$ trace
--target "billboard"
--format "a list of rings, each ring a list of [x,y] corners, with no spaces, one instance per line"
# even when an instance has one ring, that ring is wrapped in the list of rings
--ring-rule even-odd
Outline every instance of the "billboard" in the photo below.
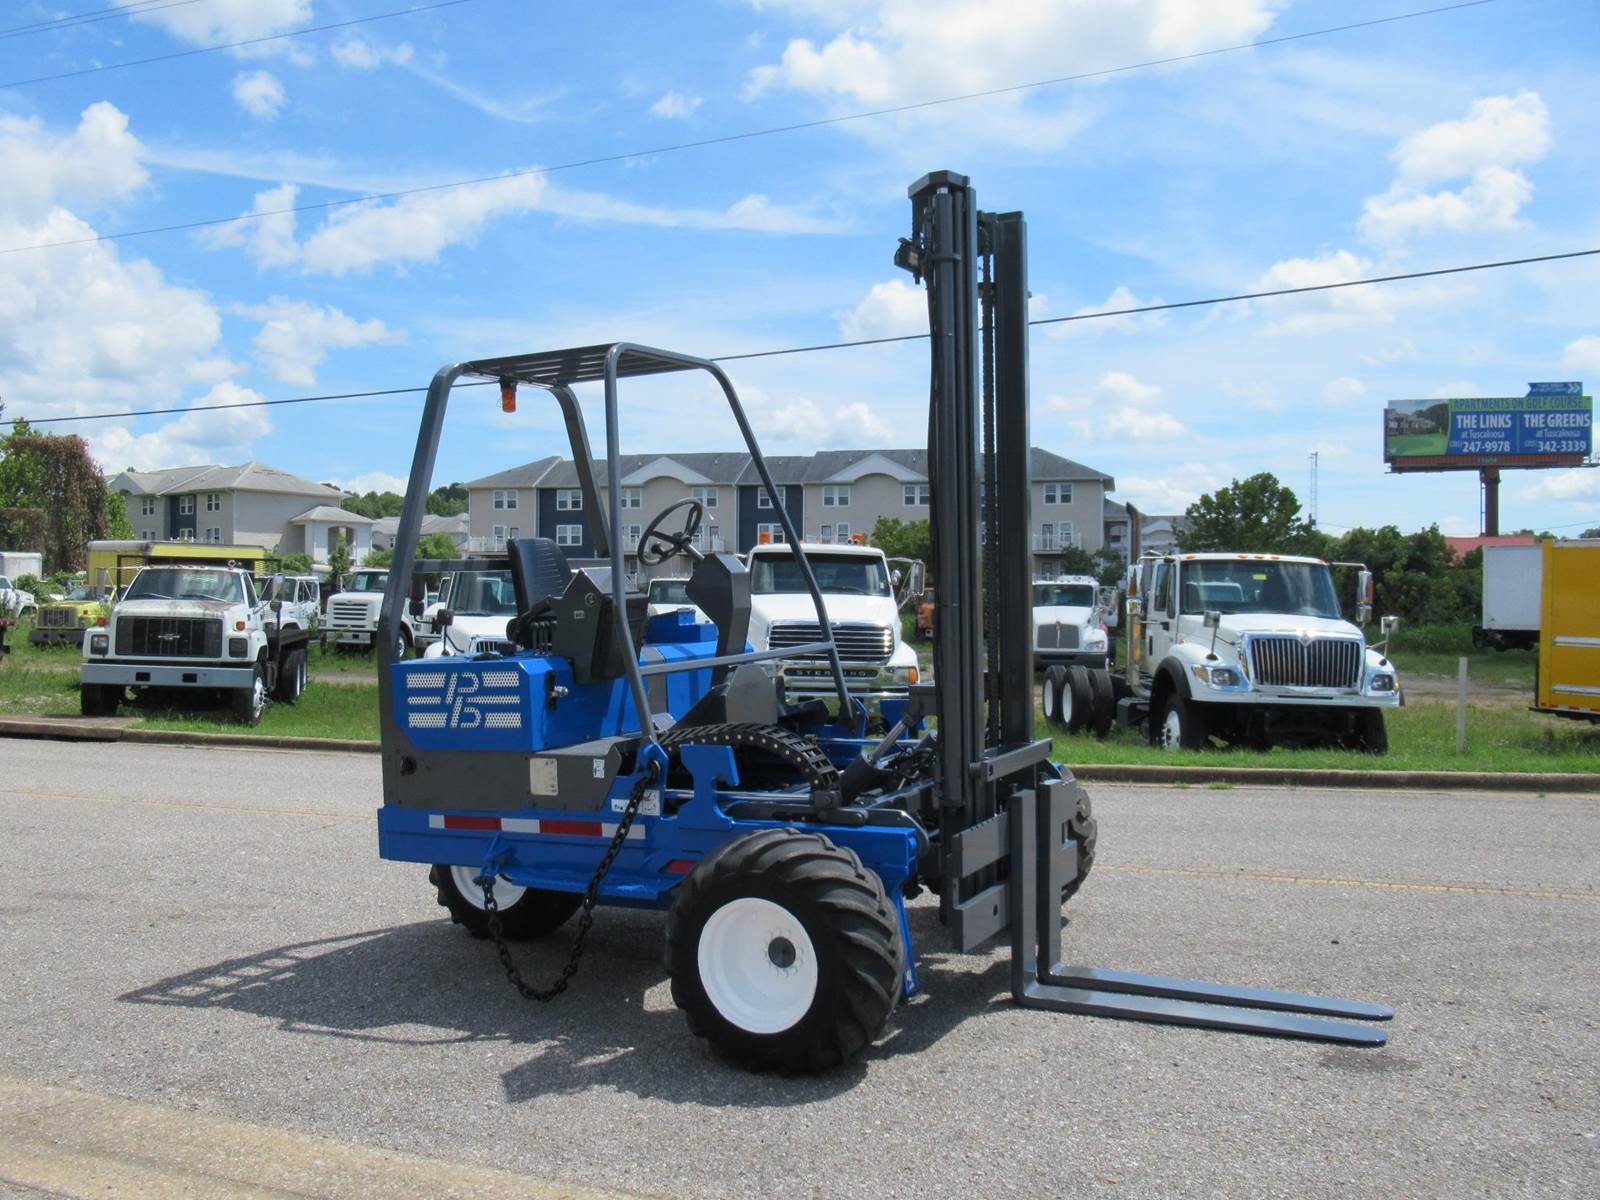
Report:
[[[1593,403],[1579,383],[1533,384],[1525,397],[1481,397],[1390,401],[1384,411],[1384,460],[1394,471],[1581,466],[1592,452]]]

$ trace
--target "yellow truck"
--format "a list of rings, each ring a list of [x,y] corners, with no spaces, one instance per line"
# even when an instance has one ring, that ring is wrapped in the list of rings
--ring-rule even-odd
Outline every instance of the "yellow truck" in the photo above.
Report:
[[[160,564],[197,565],[236,563],[258,576],[265,572],[269,553],[261,547],[183,541],[97,540],[88,543],[88,565],[84,581],[70,589],[66,597],[41,603],[29,640],[34,644],[69,644],[80,647],[86,628],[106,625],[115,595],[128,584],[141,567]]]
[[[1542,544],[1542,610],[1534,710],[1561,716],[1600,722],[1600,539],[1546,540]]]

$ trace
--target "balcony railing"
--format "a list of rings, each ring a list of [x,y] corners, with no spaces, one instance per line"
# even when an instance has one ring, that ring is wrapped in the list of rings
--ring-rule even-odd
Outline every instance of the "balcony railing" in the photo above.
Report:
[[[1032,548],[1034,552],[1041,553],[1059,552],[1068,549],[1082,549],[1082,537],[1080,533],[1037,532],[1032,535]]]

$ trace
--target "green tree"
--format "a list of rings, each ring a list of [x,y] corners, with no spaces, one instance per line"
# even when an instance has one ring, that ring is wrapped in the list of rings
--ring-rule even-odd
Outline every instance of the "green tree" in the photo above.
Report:
[[[435,489],[430,494],[426,503],[426,513],[441,516],[456,516],[466,512],[468,508],[468,493],[466,487],[461,482],[455,482]]]
[[[453,537],[443,533],[433,533],[419,539],[416,556],[420,559],[454,559],[461,556],[461,551]]]
[[[1060,565],[1059,572],[1063,575],[1094,576],[1096,572],[1094,559],[1089,553],[1077,546],[1065,546],[1059,552]]]
[[[127,511],[124,497],[121,493],[108,491],[104,524],[106,537],[111,539],[132,540],[136,535]]]
[[[281,573],[294,575],[309,574],[312,570],[312,564],[309,556],[302,553],[295,553],[281,556],[278,568]]]
[[[1211,494],[1204,495],[1185,511],[1191,525],[1178,536],[1183,551],[1233,551],[1271,553],[1322,553],[1329,540],[1299,516],[1301,506],[1294,492],[1269,472],[1260,472],[1242,481],[1237,480]]]
[[[85,564],[88,540],[106,536],[108,490],[83,438],[73,435],[36,434],[20,420],[10,433],[0,438],[0,508],[8,528],[32,528],[36,535],[43,532],[35,544],[19,547],[43,551],[46,572],[80,570]],[[42,518],[27,517],[26,510],[36,510]]]
[[[1579,537],[1583,539],[1600,539],[1600,525],[1586,530]]]
[[[1122,586],[1128,565],[1124,558],[1114,550],[1104,547],[1092,556],[1093,574],[1102,586]]]
[[[363,566],[370,567],[387,567],[391,565],[393,557],[393,549],[372,550],[363,561]]]
[[[337,592],[354,566],[352,556],[343,538],[333,539],[328,558],[329,576],[329,592]]]
[[[1477,550],[1458,560],[1436,525],[1406,535],[1392,525],[1375,529],[1359,528],[1350,530],[1331,545],[1328,556],[1339,561],[1364,563],[1375,574],[1375,606],[1377,615],[1400,614],[1408,625],[1474,622],[1478,619],[1482,589],[1481,552]],[[1348,605],[1354,597],[1353,572],[1341,569],[1338,582],[1341,601]]]
[[[403,497],[393,492],[369,491],[365,493],[346,495],[341,501],[340,505],[343,509],[374,519],[399,516],[403,507]]]
[[[932,569],[931,529],[927,519],[907,522],[892,517],[880,517],[874,525],[870,538],[871,544],[883,550],[887,557],[901,557],[919,560]]]

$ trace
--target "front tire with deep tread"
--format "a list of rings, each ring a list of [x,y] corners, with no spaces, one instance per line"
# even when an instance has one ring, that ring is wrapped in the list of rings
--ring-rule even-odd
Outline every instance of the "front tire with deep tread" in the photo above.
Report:
[[[1087,669],[1080,665],[1073,665],[1065,670],[1067,690],[1062,701],[1064,724],[1068,732],[1077,733],[1089,727],[1093,713],[1094,697]]]
[[[706,1039],[723,1058],[753,1071],[775,1070],[784,1074],[821,1073],[857,1056],[880,1034],[901,992],[905,951],[897,912],[877,874],[863,866],[857,854],[818,834],[768,828],[728,842],[701,861],[680,886],[666,924],[666,958],[674,1001],[685,1013],[691,1032]],[[767,987],[797,1014],[777,1027],[758,1030],[739,1024],[723,1010],[739,1011],[731,993],[712,999],[726,985],[714,978],[709,985],[702,967],[701,940],[709,922],[721,912],[753,901],[768,903],[804,936],[798,949],[790,939],[774,939],[763,957],[748,964],[726,964],[752,982],[739,1001],[759,1003]],[[794,997],[788,980],[791,975],[815,981],[808,996]],[[814,961],[803,961],[808,948]],[[772,952],[782,940],[781,955]]]
[[[1366,709],[1356,712],[1355,737],[1357,748],[1372,755],[1385,755],[1388,750],[1388,738],[1384,713],[1376,709]]]
[[[1095,736],[1101,738],[1108,736],[1114,726],[1116,717],[1116,699],[1110,671],[1102,668],[1088,669],[1087,674],[1092,700],[1088,724]]]
[[[528,941],[543,937],[555,931],[575,913],[582,903],[582,895],[534,888],[520,889],[514,899],[508,902],[503,899],[508,886],[502,882],[496,890],[502,937],[508,941]],[[487,914],[482,905],[481,888],[476,898],[466,894],[457,879],[458,872],[449,865],[437,863],[430,868],[429,881],[435,887],[437,903],[449,912],[452,923],[459,924],[474,938],[483,939],[490,936]],[[458,873],[476,875],[476,871],[470,868]]]
[[[1204,705],[1174,690],[1167,697],[1160,716],[1152,728],[1152,741],[1155,746],[1169,750],[1200,750],[1210,747],[1210,732]]]
[[[115,715],[124,697],[124,688],[119,685],[107,685],[87,683],[80,685],[80,706],[82,715],[88,717],[102,717]]]
[[[266,680],[262,664],[258,663],[253,666],[251,686],[234,690],[229,697],[231,712],[237,722],[250,727],[258,726],[265,708],[267,696]]]

